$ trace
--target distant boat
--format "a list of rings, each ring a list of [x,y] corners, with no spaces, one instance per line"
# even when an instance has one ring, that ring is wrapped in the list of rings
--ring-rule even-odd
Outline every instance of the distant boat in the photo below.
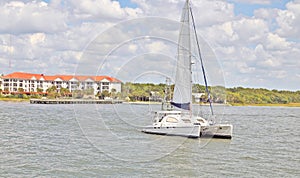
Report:
[[[194,18],[189,0],[186,0],[183,10],[181,20],[182,25],[180,31],[178,45],[178,53],[176,74],[174,91],[173,94],[172,101],[170,101],[170,97],[166,96],[170,94],[168,84],[165,90],[166,97],[162,105],[161,111],[155,112],[154,121],[152,125],[143,128],[142,132],[150,134],[181,136],[194,138],[205,137],[223,138],[232,139],[232,130],[233,126],[230,124],[216,124],[213,120],[205,119],[199,116],[194,116],[192,110],[192,81],[191,38],[191,34],[194,34],[197,48],[199,55],[207,93],[212,115],[214,115],[206,78],[205,72],[196,31]]]

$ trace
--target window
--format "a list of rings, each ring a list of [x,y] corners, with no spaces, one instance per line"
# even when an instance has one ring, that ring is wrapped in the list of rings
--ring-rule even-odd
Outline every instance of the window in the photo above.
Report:
[[[175,123],[179,122],[178,121],[176,118],[172,117],[168,117],[166,120],[166,122]]]
[[[191,123],[191,120],[189,119],[181,119],[185,122],[183,123]]]

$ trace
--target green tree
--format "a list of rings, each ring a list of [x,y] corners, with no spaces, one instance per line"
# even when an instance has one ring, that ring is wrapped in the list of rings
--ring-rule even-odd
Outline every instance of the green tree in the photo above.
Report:
[[[70,93],[69,89],[65,88],[61,87],[63,88],[60,88],[60,92],[59,90],[61,96],[65,97],[69,95]]]
[[[46,91],[47,92],[47,96],[50,98],[55,98],[59,96],[57,92],[57,87],[53,85],[54,86],[49,87]]]
[[[102,91],[99,97],[100,99],[104,99],[106,97],[110,97],[110,95],[109,91],[105,90],[103,91]]]
[[[18,92],[24,92],[24,89],[22,88],[18,88]]]
[[[114,98],[115,98],[116,93],[116,89],[114,88],[112,88],[111,91],[111,97]]]
[[[37,88],[37,92],[42,93],[43,91],[43,89],[39,88]]]

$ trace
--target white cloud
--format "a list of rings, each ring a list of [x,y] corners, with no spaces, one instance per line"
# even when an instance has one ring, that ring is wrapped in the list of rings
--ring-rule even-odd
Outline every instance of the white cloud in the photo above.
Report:
[[[131,18],[136,18],[141,12],[141,10],[137,8],[136,9],[128,8],[121,8],[121,7],[118,1],[104,0],[84,0],[86,1],[78,0],[71,0],[73,1],[68,1],[69,6],[70,5],[72,13],[76,18],[83,20],[105,21],[110,20],[119,20]]]
[[[160,41],[155,41],[153,42],[149,43],[151,44],[146,44],[147,51],[149,51],[151,53],[160,53],[166,51],[168,48],[168,46],[162,42]]]
[[[290,46],[290,42],[289,42],[284,38],[281,37],[277,34],[275,34],[269,33],[266,40],[266,48],[272,50],[285,50],[289,48]]]
[[[250,67],[244,62],[237,62],[236,65],[237,69],[242,73],[252,73],[256,70],[255,69],[254,67]]]
[[[10,54],[14,52],[14,47],[12,46],[2,45],[1,47],[0,45],[0,50],[5,53],[10,53]]]
[[[276,18],[277,23],[279,27],[277,31],[279,35],[286,37],[295,38],[299,39],[300,37],[300,2],[299,0],[295,0],[288,3],[287,2],[286,9],[287,10],[281,10],[278,12],[278,16]]]
[[[137,45],[136,45],[133,44],[129,45],[128,49],[131,53],[135,53],[137,51],[138,47]]]
[[[271,20],[271,21],[275,20],[275,19],[278,15],[278,11],[281,11],[278,9],[269,9],[269,8],[267,9],[262,8],[254,10],[254,17],[257,18],[263,19],[267,21]]]
[[[176,52],[176,46],[178,31],[177,23],[180,18],[184,0],[132,0],[138,8],[121,7],[118,1],[104,0],[51,0],[49,4],[39,0],[30,0],[18,1],[2,0],[0,4],[0,73],[6,73],[16,71],[22,71],[53,74],[62,73],[72,73],[79,68],[90,67],[90,71],[95,68],[95,73],[99,64],[98,59],[107,53],[113,46],[120,45],[111,56],[111,62],[105,65],[107,70],[111,69],[111,74],[125,67],[119,74],[124,73],[128,79],[132,77],[128,71],[139,68],[139,61],[146,65],[141,68],[146,70],[149,65],[159,64],[159,71],[167,66],[172,68]],[[300,59],[300,0],[292,0],[287,3],[285,8],[260,8],[255,10],[252,17],[234,15],[235,3],[263,4],[272,4],[272,0],[236,0],[232,1],[216,0],[203,0],[199,1],[192,1],[194,15],[199,35],[210,44],[222,64],[228,86],[240,86],[280,88],[283,81],[291,81],[286,83],[293,89],[297,89],[296,82],[299,78]],[[164,17],[171,20],[155,18],[151,20],[140,19],[133,21],[128,20],[148,16]],[[129,41],[137,37],[141,37],[149,35],[149,40],[143,38]],[[205,63],[211,67],[217,64],[208,62]],[[93,47],[88,47],[93,41],[97,41]],[[206,52],[208,45],[201,48]],[[162,62],[158,63],[158,57],[162,58]],[[147,61],[146,57],[154,61]],[[87,55],[85,50],[90,50]],[[158,39],[153,37],[163,37]]]
[[[286,71],[282,70],[277,70],[275,71],[270,71],[268,75],[270,77],[276,78],[279,79],[283,79],[287,77],[288,76]]]
[[[192,6],[194,7],[193,13],[198,26],[207,26],[225,22],[234,18],[234,8],[233,4],[224,2],[223,0],[202,0],[200,1],[191,1]],[[183,5],[185,1],[181,0],[170,0],[166,1],[158,0],[150,0],[152,1],[144,0],[131,0],[139,6],[142,11],[144,16],[157,16],[172,19],[178,21],[180,20]]]
[[[263,20],[259,19],[251,19],[243,18],[239,20],[233,22],[233,27],[236,33],[238,34],[239,38],[239,42],[244,44],[248,42],[248,43],[255,42],[259,41],[268,31],[268,27],[266,23]]]
[[[0,8],[0,33],[12,33],[16,34],[40,32],[53,33],[65,30],[67,26],[66,25],[66,14],[56,9],[49,7],[46,2],[31,1],[33,2],[24,3],[20,1],[13,1],[3,4]]]
[[[40,43],[43,43],[45,40],[45,34],[43,33],[37,33],[30,35],[29,38],[30,43],[33,45]]]

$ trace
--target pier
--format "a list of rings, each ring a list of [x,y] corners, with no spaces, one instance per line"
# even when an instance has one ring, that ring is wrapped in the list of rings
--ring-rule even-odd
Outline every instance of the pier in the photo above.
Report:
[[[124,102],[121,100],[107,100],[83,99],[30,99],[30,104],[119,104]]]

